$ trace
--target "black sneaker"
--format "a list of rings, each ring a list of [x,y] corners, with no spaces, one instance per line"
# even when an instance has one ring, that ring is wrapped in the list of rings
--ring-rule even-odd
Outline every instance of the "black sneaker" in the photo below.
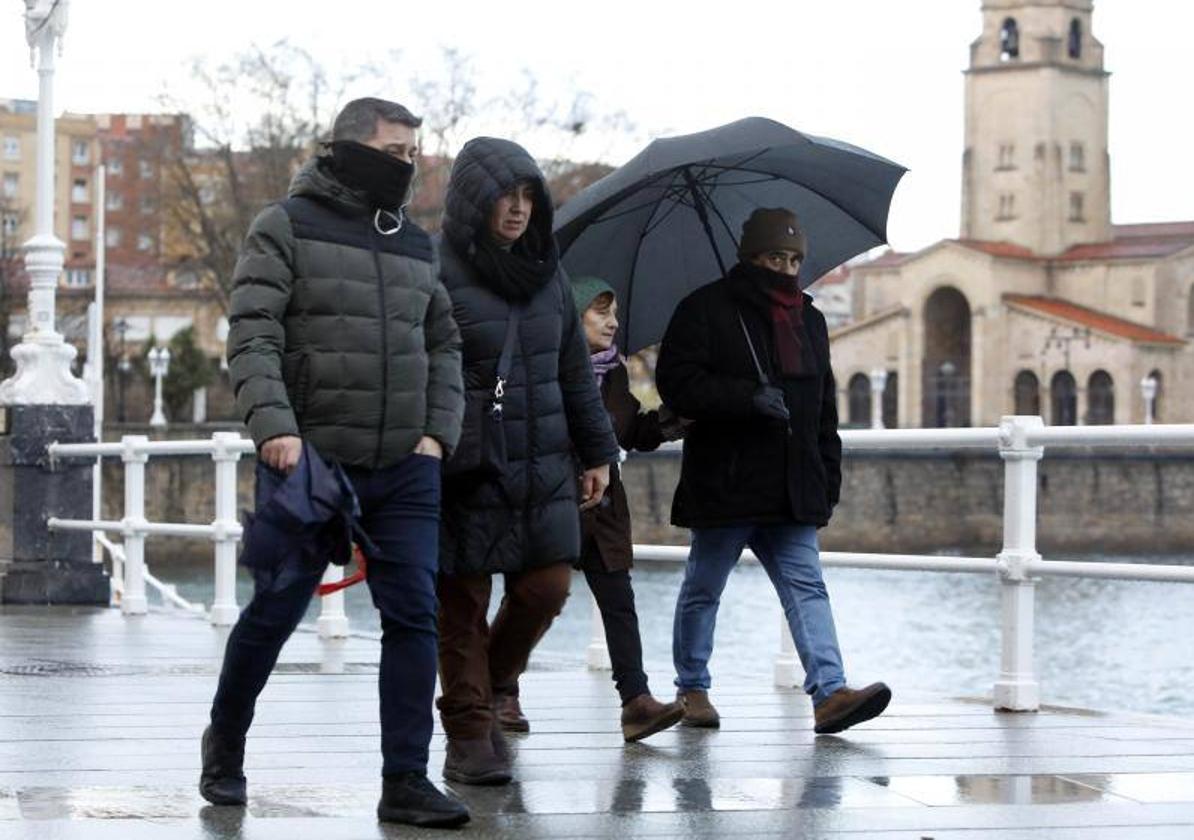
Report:
[[[243,773],[244,750],[245,742],[243,738],[236,741],[229,741],[216,734],[210,725],[203,732],[201,743],[202,768],[199,790],[204,799],[215,805],[242,806],[247,802],[246,779]]]
[[[456,827],[467,823],[470,818],[469,811],[461,802],[443,793],[430,782],[425,773],[417,770],[383,777],[383,792],[377,808],[378,820],[385,822],[394,822],[426,827]]]

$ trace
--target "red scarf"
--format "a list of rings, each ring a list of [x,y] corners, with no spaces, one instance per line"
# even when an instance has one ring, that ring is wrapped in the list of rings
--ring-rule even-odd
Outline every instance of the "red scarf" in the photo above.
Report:
[[[795,278],[747,263],[739,263],[730,270],[729,277],[735,294],[748,302],[759,311],[768,315],[771,322],[773,345],[782,376],[799,376],[803,371],[803,350],[801,340],[803,333],[803,307],[804,297]]]

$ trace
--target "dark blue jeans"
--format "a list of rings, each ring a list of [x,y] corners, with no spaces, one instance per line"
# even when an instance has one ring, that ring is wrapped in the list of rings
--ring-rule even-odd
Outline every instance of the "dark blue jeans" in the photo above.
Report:
[[[440,460],[414,453],[392,467],[378,470],[346,468],[360,502],[362,514],[360,522],[383,556],[368,566],[367,581],[374,604],[380,612],[382,631],[379,683],[383,765],[383,775],[426,769],[433,724],[433,704],[437,663],[437,603],[435,585],[437,571],[440,497]],[[226,738],[243,738],[251,725],[256,701],[274,667],[282,647],[304,615],[322,575],[323,568],[305,571],[279,591],[260,585],[230,634],[211,714],[212,727]]]

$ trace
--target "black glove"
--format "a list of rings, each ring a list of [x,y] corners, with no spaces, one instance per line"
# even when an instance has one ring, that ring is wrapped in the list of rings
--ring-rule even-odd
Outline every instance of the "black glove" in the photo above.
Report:
[[[755,412],[770,418],[786,422],[790,421],[790,414],[786,404],[783,390],[777,387],[768,385],[760,385],[753,394],[752,405]]]
[[[666,405],[662,405],[658,410],[657,414],[660,432],[666,441],[673,441],[684,437],[686,428],[692,421],[686,418],[681,417]]]

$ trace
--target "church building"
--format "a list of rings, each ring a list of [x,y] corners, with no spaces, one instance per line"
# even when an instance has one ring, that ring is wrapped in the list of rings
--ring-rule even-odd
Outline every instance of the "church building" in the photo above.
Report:
[[[961,234],[913,253],[891,253],[851,268],[853,321],[830,334],[843,425],[871,426],[873,400],[881,400],[883,423],[889,427],[987,426],[1008,414],[1038,414],[1053,425],[1194,421],[1194,222],[1116,225],[1111,221],[1108,134],[1108,80],[1101,43],[1092,35],[1093,0],[982,0],[983,27],[965,72],[965,146],[962,163]]]

